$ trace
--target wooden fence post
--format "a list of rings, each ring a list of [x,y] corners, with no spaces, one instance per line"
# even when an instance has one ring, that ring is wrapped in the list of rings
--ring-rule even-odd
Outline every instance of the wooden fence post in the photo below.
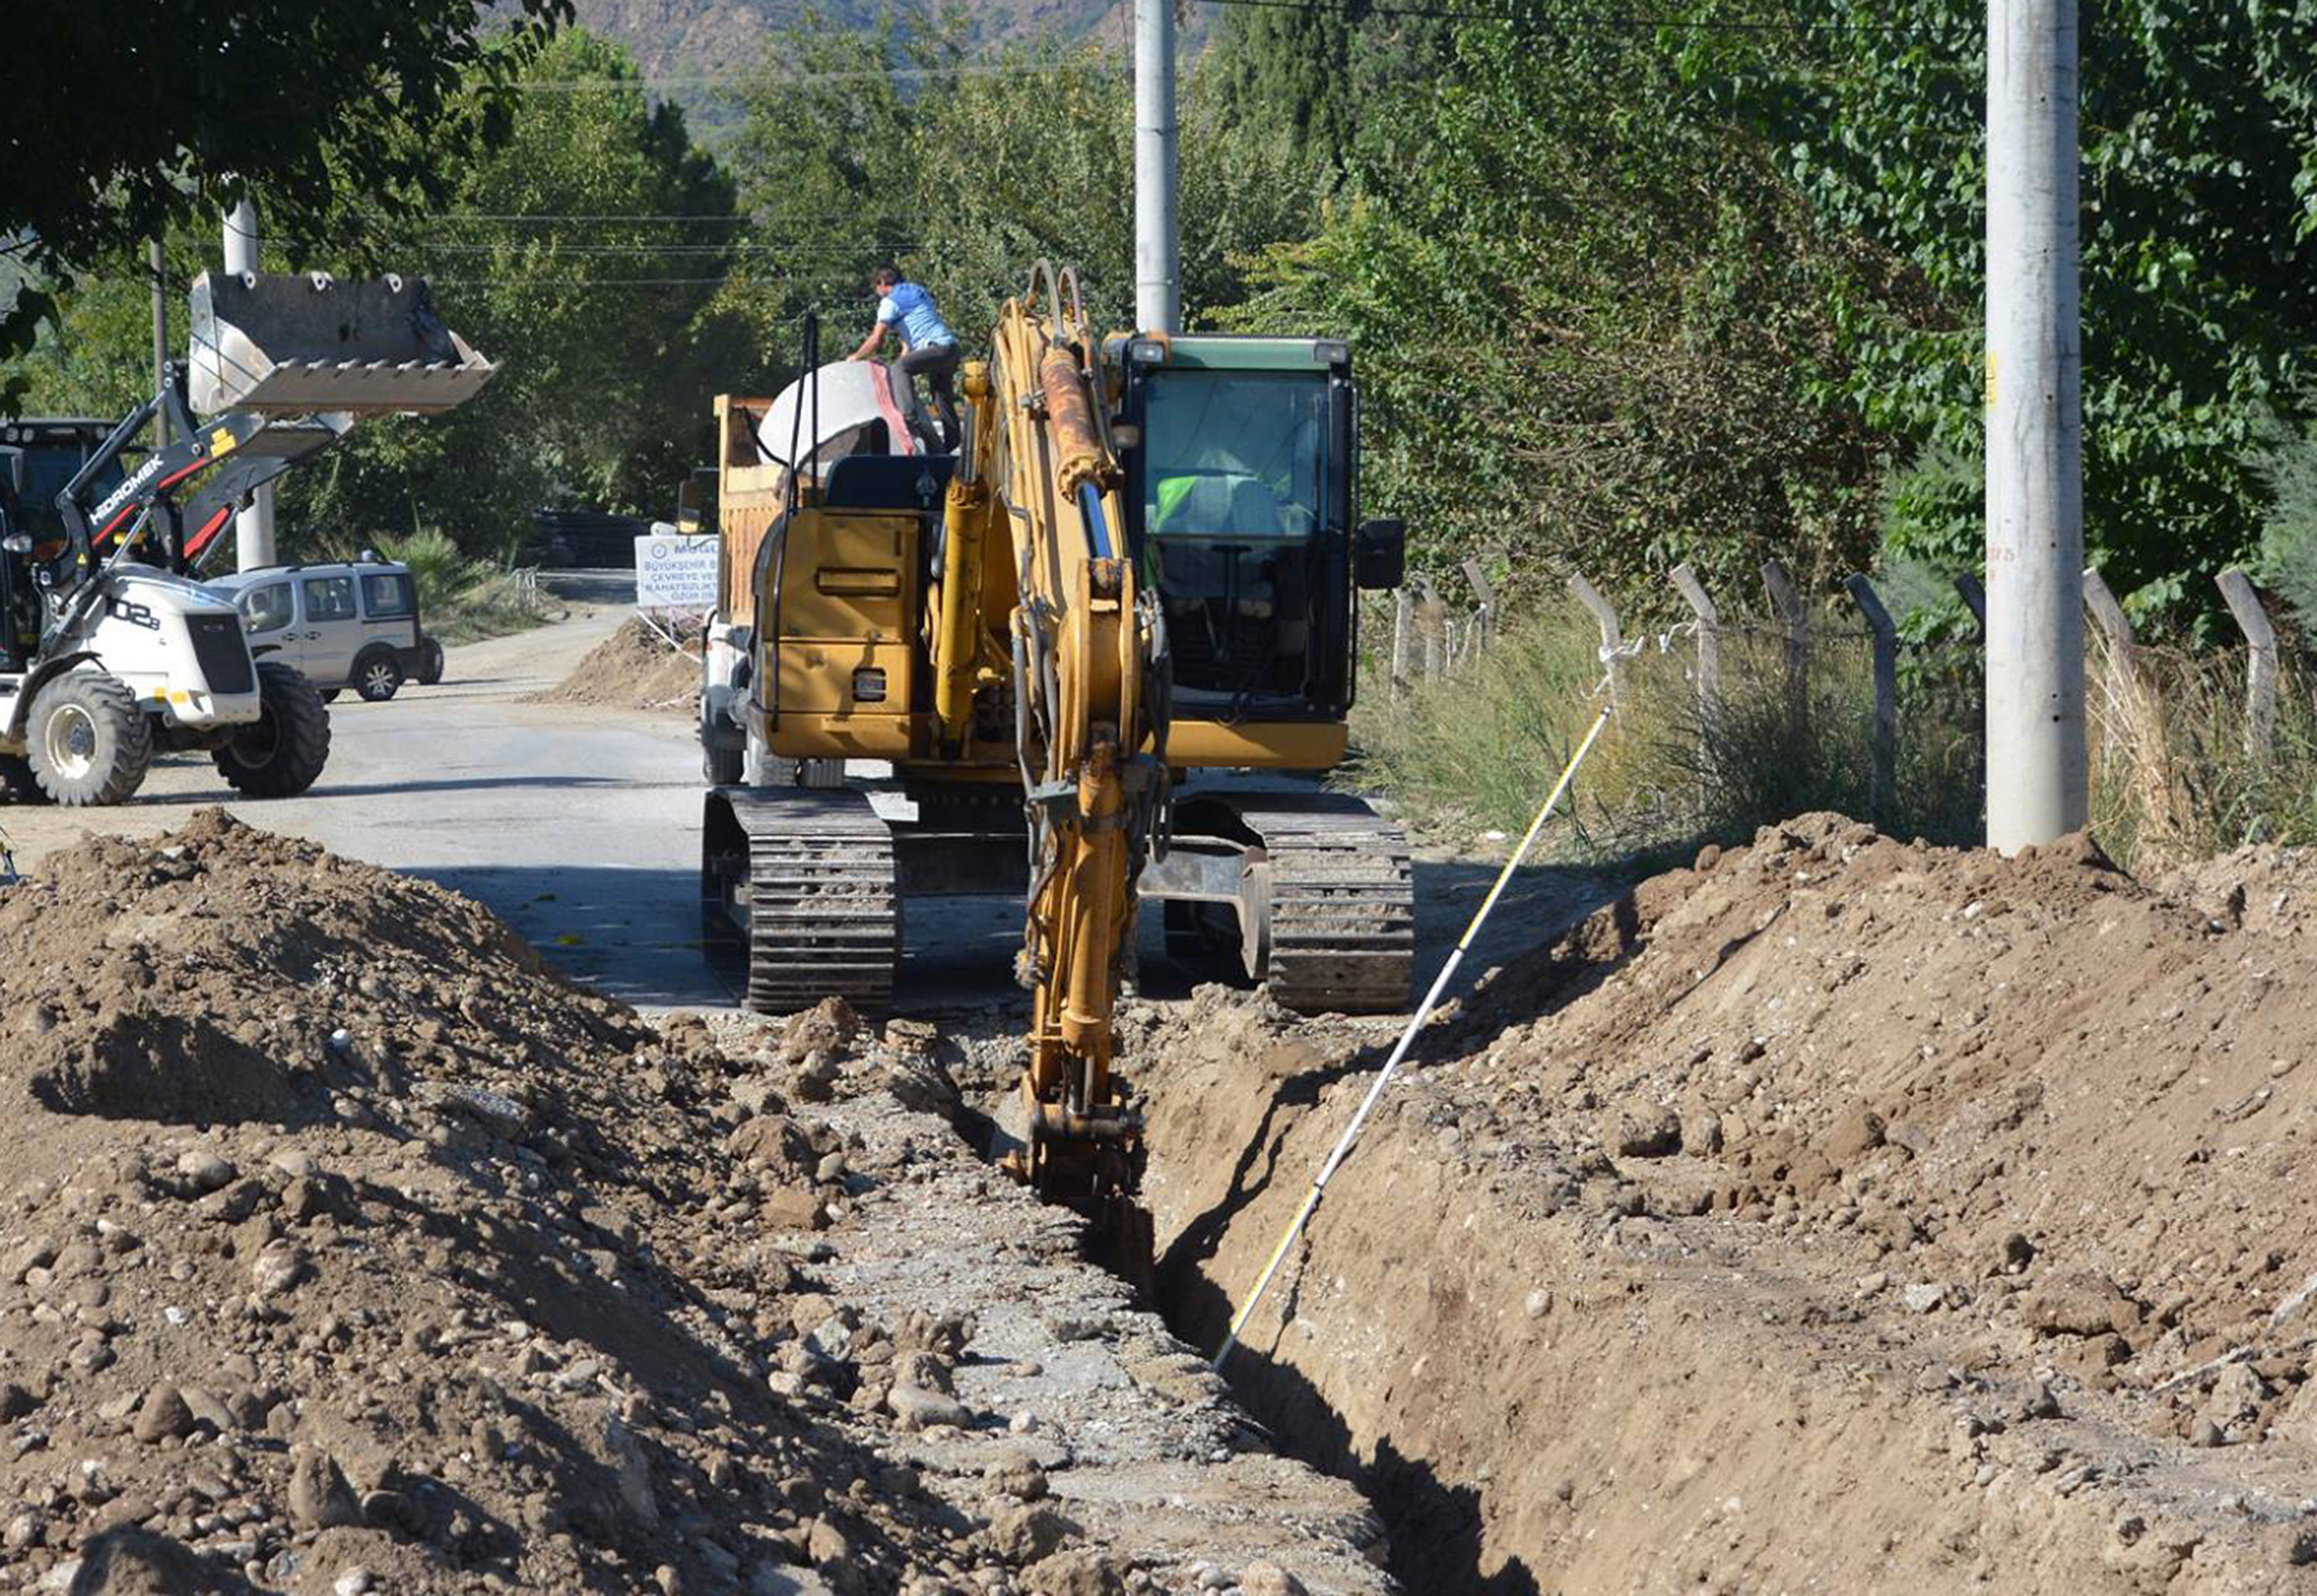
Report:
[[[1721,626],[1718,610],[1692,567],[1686,561],[1672,569],[1670,578],[1695,616],[1697,637],[1698,709],[1702,732],[1710,735],[1719,714],[1721,689],[1720,649]]]
[[[1986,634],[1986,598],[1984,589],[1979,578],[1968,572],[1954,577],[1954,586],[1966,605],[1982,642]]]
[[[1773,607],[1786,628],[1786,675],[1789,714],[1797,736],[1807,725],[1810,660],[1808,611],[1785,566],[1775,558],[1762,564],[1762,576]]]
[[[1390,692],[1394,700],[1402,696],[1409,683],[1413,638],[1413,595],[1404,584],[1394,592],[1393,621],[1390,670]]]
[[[1621,673],[1624,663],[1623,640],[1617,614],[1613,605],[1581,575],[1573,574],[1567,579],[1570,591],[1595,619],[1601,638],[1600,653],[1605,667],[1612,705],[1620,703]]]
[[[2248,718],[2246,734],[2248,756],[2265,766],[2273,752],[2277,700],[2277,661],[2274,629],[2245,571],[2232,566],[2219,575],[2215,581],[2247,641],[2249,651],[2247,679]]]
[[[1874,716],[1872,746],[1872,782],[1870,791],[1870,820],[1878,827],[1884,825],[1895,790],[1895,769],[1898,732],[1896,691],[1897,636],[1892,616],[1864,574],[1853,574],[1845,585],[1865,618],[1872,634]]]

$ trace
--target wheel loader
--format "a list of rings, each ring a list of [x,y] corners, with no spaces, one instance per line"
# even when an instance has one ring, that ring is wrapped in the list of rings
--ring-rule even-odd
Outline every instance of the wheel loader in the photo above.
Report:
[[[704,940],[758,1011],[784,1012],[838,994],[872,1012],[891,1003],[907,900],[942,894],[1024,894],[1028,906],[1020,973],[1035,995],[1020,1171],[1045,1194],[1134,1228],[1141,1121],[1110,1073],[1114,1006],[1132,947],[1138,896],[1163,904],[1172,941],[1220,935],[1282,1002],[1311,1010],[1387,1011],[1406,1005],[1414,950],[1409,852],[1400,829],[1355,799],[1241,773],[1327,771],[1344,756],[1354,683],[1357,589],[1399,583],[1401,526],[1355,519],[1357,418],[1348,349],[1332,339],[1093,335],[1071,272],[1039,263],[1024,294],[1001,308],[988,359],[964,366],[965,433],[957,455],[933,454],[908,385],[820,367],[810,328],[805,377],[776,400],[719,399],[723,602],[711,638],[703,726],[715,786],[705,798],[702,885]],[[883,762],[890,779],[844,785],[845,762]],[[735,748],[750,780],[731,782]]]
[[[136,792],[156,750],[207,750],[228,783],[254,797],[290,796],[308,789],[327,762],[330,726],[319,695],[299,672],[251,648],[231,594],[202,585],[193,575],[257,488],[338,441],[364,415],[446,410],[476,393],[497,369],[441,324],[423,281],[395,279],[342,285],[323,275],[204,275],[193,283],[191,367],[169,367],[155,397],[115,424],[67,419],[0,422],[0,780],[17,799],[78,806],[120,803]],[[157,415],[166,419],[170,441],[149,449],[139,441]]]

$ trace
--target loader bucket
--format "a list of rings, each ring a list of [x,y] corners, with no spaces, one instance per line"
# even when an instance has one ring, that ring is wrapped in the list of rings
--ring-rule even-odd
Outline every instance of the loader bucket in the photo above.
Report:
[[[355,416],[445,411],[473,397],[498,369],[442,323],[424,280],[390,275],[375,281],[339,282],[320,272],[294,276],[203,272],[192,285],[189,403],[199,413],[242,409],[270,415],[344,414]]]

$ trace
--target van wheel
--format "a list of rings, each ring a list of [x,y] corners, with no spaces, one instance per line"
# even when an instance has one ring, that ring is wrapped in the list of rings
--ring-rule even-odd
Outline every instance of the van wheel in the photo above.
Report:
[[[327,762],[331,739],[330,722],[320,694],[304,675],[287,664],[260,663],[257,667],[261,703],[259,720],[239,727],[212,754],[214,764],[230,786],[253,798],[287,798],[304,792],[316,781]]]
[[[43,805],[49,801],[47,794],[40,786],[26,755],[0,755],[0,787],[13,802],[30,805]]]
[[[443,680],[446,666],[445,648],[439,640],[430,636],[422,640],[423,659],[418,679],[422,685],[436,685]]]
[[[52,801],[70,807],[122,803],[140,787],[152,756],[152,728],[127,686],[117,679],[97,671],[71,671],[45,683],[35,698],[26,728],[28,766],[38,788]]]
[[[380,651],[365,655],[356,662],[352,685],[362,699],[371,703],[391,700],[403,683],[404,674],[399,663],[391,653]]]

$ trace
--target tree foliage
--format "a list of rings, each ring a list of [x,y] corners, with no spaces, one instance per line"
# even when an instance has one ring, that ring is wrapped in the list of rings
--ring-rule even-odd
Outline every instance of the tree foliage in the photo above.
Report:
[[[1833,575],[1871,549],[1882,443],[1852,407],[1827,402],[1845,376],[1829,306],[1872,290],[1886,266],[1825,233],[1762,147],[1679,81],[1654,35],[1472,25],[1434,85],[1370,106],[1371,130],[1349,165],[1349,181],[1314,238],[1273,250],[1239,325],[1349,336],[1366,398],[1366,486],[1372,507],[1408,517],[1422,557],[1436,566],[1480,553],[1532,592],[1571,567],[1663,605],[1670,591],[1651,579],[1685,558],[1750,592],[1758,561],[1770,554]]]
[[[24,353],[58,291],[93,266],[113,262],[196,213],[215,214],[222,200],[248,187],[266,190],[285,218],[321,217],[347,192],[434,193],[439,135],[454,121],[484,138],[495,132],[510,108],[497,90],[555,22],[570,14],[569,0],[521,0],[510,6],[473,0],[239,0],[227,7],[188,0],[32,0],[10,9],[11,68],[0,108],[0,236],[15,269],[12,299],[0,317],[0,358]]]
[[[2088,553],[2143,616],[2209,592],[2211,573],[2251,550],[2263,516],[2259,425],[2308,365],[2317,337],[2317,7],[2305,3],[2218,8],[2169,0],[2091,0],[2080,8],[2084,495]],[[1690,70],[1774,136],[1792,175],[1829,226],[1852,231],[1901,255],[1912,269],[1908,292],[1834,305],[1850,366],[1838,394],[1903,447],[1974,458],[1981,448],[1983,328],[1985,7],[1975,0],[1852,1],[1836,13],[1849,25],[1814,34],[1798,61],[1766,62],[1749,41],[1707,40],[1693,48]],[[1929,493],[1893,522],[1892,551],[1961,571],[1977,566],[1982,537],[1977,506]]]
[[[1019,47],[968,63],[965,35],[937,21],[916,17],[863,34],[807,21],[774,47],[761,77],[740,94],[743,120],[729,156],[756,236],[766,241],[756,307],[766,342],[792,351],[796,321],[807,307],[819,308],[833,325],[828,353],[864,332],[875,308],[866,274],[889,258],[929,288],[968,350],[984,342],[1005,298],[1020,293],[1034,260],[1078,266],[1097,325],[1123,328],[1133,317],[1133,133],[1131,84],[1115,58],[1094,48]],[[1185,314],[1194,319],[1242,297],[1245,258],[1309,224],[1320,182],[1310,163],[1281,145],[1211,136],[1216,101],[1195,78],[1185,103],[1179,219]]]
[[[738,258],[733,184],[691,141],[680,110],[649,102],[622,48],[576,29],[559,34],[523,67],[515,86],[557,85],[522,94],[505,139],[482,157],[445,169],[441,213],[407,221],[356,205],[341,213],[343,235],[429,276],[445,319],[502,369],[479,397],[446,415],[373,421],[310,470],[287,477],[283,514],[343,547],[424,527],[444,529],[470,551],[510,556],[529,537],[531,511],[559,503],[668,511],[681,477],[710,447],[706,393],[746,383],[759,369],[748,323],[723,302],[727,276]]]

